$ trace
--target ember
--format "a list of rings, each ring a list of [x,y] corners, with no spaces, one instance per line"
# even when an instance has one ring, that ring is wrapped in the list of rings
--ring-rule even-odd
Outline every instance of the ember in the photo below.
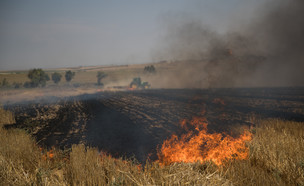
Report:
[[[223,100],[219,98],[216,98],[211,102],[215,104],[226,105],[224,101],[225,100]]]

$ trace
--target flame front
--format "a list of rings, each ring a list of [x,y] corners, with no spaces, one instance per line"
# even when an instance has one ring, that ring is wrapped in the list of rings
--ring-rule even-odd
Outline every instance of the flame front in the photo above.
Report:
[[[207,126],[208,124],[206,118],[199,118],[195,117],[191,121],[183,120],[181,123],[181,127],[187,132],[179,137],[177,135],[173,135],[168,139],[164,141],[158,154],[159,162],[165,165],[170,164],[176,162],[184,162],[188,163],[193,162],[198,162],[213,161],[217,165],[221,165],[228,160],[237,159],[246,159],[248,156],[248,148],[245,142],[252,140],[252,135],[249,131],[245,131],[240,137],[234,138],[228,135],[223,136],[223,135],[219,133],[215,133],[211,134],[207,133]]]

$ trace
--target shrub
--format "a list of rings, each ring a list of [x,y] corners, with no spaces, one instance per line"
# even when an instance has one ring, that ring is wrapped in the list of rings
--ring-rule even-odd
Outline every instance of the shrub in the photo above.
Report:
[[[21,87],[22,85],[22,83],[20,83],[14,82],[13,85],[15,89],[16,87],[16,89]]]
[[[73,72],[69,70],[70,71],[66,71],[65,76],[66,81],[69,82],[74,78],[75,74],[75,72]]]
[[[6,78],[4,78],[0,84],[2,88],[3,87],[6,88],[4,87],[9,87],[10,85]]]
[[[25,88],[31,88],[32,87],[31,82],[28,82],[28,81],[24,83],[23,86]]]
[[[52,79],[54,82],[54,83],[58,84],[60,82],[62,75],[60,73],[56,72],[52,74]]]
[[[41,69],[33,69],[29,71],[28,76],[28,77],[31,81],[31,82],[26,84],[26,86],[32,87],[36,87],[40,86],[44,87],[46,84],[46,82],[50,80],[50,79],[47,73],[46,73]]]
[[[103,83],[101,83],[101,80],[106,77],[108,77],[106,76],[108,75],[103,72],[100,71],[98,72],[96,78],[97,76],[97,84],[103,86]]]
[[[156,73],[156,69],[155,69],[154,65],[149,65],[151,66],[145,66],[144,71],[146,73]]]

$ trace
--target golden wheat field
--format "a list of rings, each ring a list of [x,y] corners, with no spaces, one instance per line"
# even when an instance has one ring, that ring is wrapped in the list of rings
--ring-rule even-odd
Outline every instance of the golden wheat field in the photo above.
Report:
[[[0,131],[1,144],[0,148],[0,169],[1,175],[0,180],[3,185],[114,185],[171,185],[175,184],[186,185],[295,185],[303,185],[304,177],[304,155],[302,150],[304,147],[304,132],[303,123],[299,122],[289,122],[276,119],[259,121],[257,127],[252,128],[253,135],[253,139],[246,144],[249,149],[249,154],[247,159],[229,161],[219,167],[211,161],[192,163],[173,163],[169,165],[161,165],[157,162],[152,162],[148,161],[143,165],[131,159],[115,158],[109,155],[102,153],[95,148],[87,147],[81,144],[77,145],[73,145],[71,149],[62,150],[54,149],[47,150],[39,147],[33,138],[25,132],[18,129],[8,130],[1,128]],[[1,110],[1,118],[5,117],[10,118],[11,116]]]
[[[159,89],[124,91],[109,91],[64,97],[48,96],[43,96],[33,100],[9,102],[0,110],[1,117],[0,142],[0,182],[4,185],[304,185],[304,138],[303,105],[300,88],[287,89],[283,88],[263,89]]]

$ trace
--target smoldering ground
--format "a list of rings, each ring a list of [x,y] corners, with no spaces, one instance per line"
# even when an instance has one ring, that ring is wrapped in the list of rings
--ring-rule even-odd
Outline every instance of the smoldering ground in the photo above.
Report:
[[[165,87],[186,88],[230,87],[253,87],[286,86],[304,86],[304,1],[298,0],[291,0],[287,1],[270,1],[255,10],[257,15],[245,22],[233,24],[237,26],[225,33],[219,33],[207,26],[198,19],[183,16],[167,17],[164,21],[166,24],[166,33],[162,38],[162,42],[154,54],[155,59],[173,61],[181,61],[175,71],[165,73],[158,75],[163,81],[152,80],[155,86]]]

